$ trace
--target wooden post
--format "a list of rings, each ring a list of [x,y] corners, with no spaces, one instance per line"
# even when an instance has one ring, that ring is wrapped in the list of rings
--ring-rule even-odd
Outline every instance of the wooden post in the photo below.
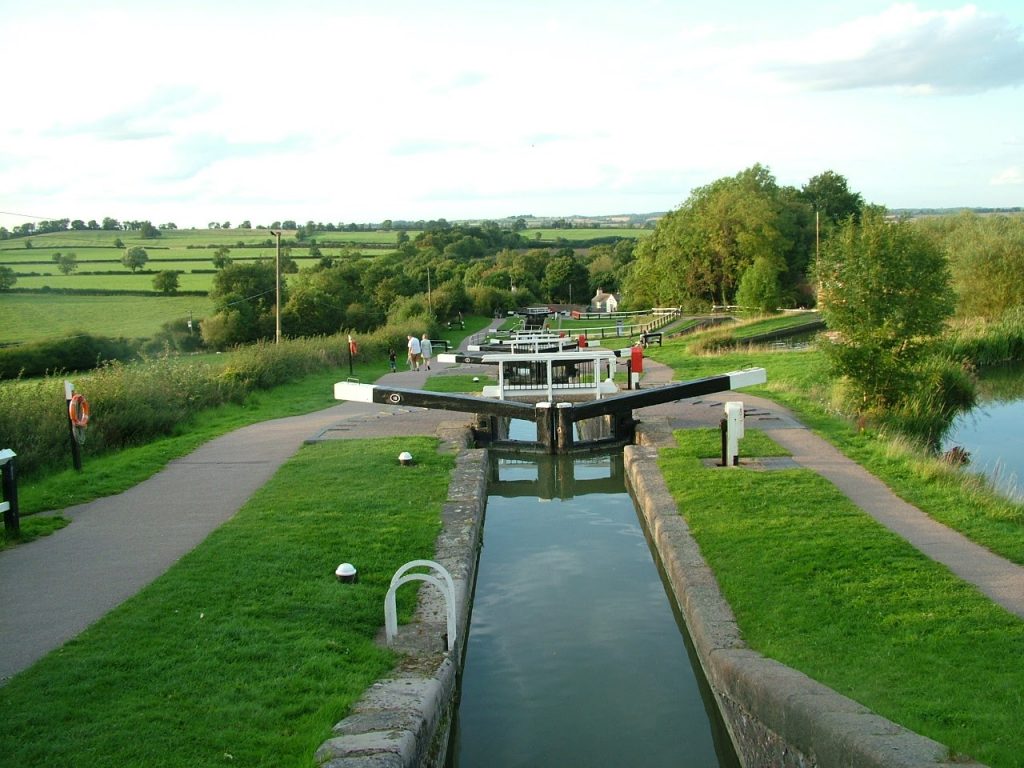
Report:
[[[65,380],[64,384],[66,401],[65,406],[65,412],[67,417],[73,465],[74,469],[80,473],[82,470],[82,464],[80,447],[74,431],[74,425],[71,419],[70,410],[71,400],[74,393],[74,388],[72,382]]]
[[[537,441],[543,448],[546,454],[555,454],[554,437],[554,414],[550,402],[538,402],[535,407],[535,417],[537,429]]]
[[[555,419],[556,447],[556,453],[561,454],[566,454],[572,451],[574,444],[574,439],[573,430],[574,424],[572,403],[566,402],[560,402],[556,404]]]
[[[728,430],[727,419],[723,418],[720,421],[721,454],[721,462],[720,466],[724,467],[729,466],[728,453],[728,443],[727,434]]]
[[[15,453],[8,449],[0,451],[0,466],[2,470],[3,514],[5,531],[9,538],[20,538],[20,521],[17,488]]]

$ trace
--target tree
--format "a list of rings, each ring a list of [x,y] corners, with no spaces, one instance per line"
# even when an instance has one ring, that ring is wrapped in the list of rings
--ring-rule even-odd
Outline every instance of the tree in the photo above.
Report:
[[[143,267],[148,261],[149,257],[145,249],[139,246],[135,246],[125,250],[121,260],[123,265],[128,268],[134,273],[138,269]]]
[[[153,279],[153,284],[154,290],[168,295],[172,295],[177,293],[179,286],[179,276],[177,271],[171,270],[164,270],[156,274]]]
[[[954,309],[954,295],[950,285],[950,271],[942,251],[909,222],[886,222],[883,209],[867,208],[859,222],[850,216],[824,245],[816,274],[820,283],[819,304],[827,326],[839,336],[822,347],[835,372],[849,378],[863,412],[899,406],[913,390],[913,368]]]
[[[801,189],[801,194],[814,208],[828,225],[836,225],[851,217],[857,218],[864,204],[862,196],[849,190],[847,180],[841,175],[830,170],[811,178]]]
[[[767,257],[759,257],[744,272],[739,284],[735,302],[746,311],[757,313],[771,313],[777,311],[782,301],[782,292],[778,276],[784,270],[777,260]]]
[[[230,249],[225,246],[221,246],[215,250],[212,260],[213,266],[218,270],[224,268],[232,263],[232,259],[229,257]]]
[[[1020,279],[1024,269],[1024,216],[982,216],[972,213],[963,213],[957,216],[915,221],[914,226],[923,230],[944,250],[950,262],[954,286],[958,295],[958,315],[996,320],[1012,309],[1024,305],[1024,282]]]
[[[0,266],[0,291],[6,291],[13,287],[17,281],[17,276],[12,268],[5,266]]]
[[[57,264],[59,271],[65,275],[69,275],[77,269],[77,256],[73,253],[62,254],[58,252],[53,255],[53,259]]]
[[[161,236],[160,230],[148,221],[142,221],[140,227],[142,239],[153,239]]]
[[[214,284],[209,295],[217,307],[217,312],[202,322],[201,331],[205,344],[217,349],[273,336],[275,327],[275,294],[276,274],[274,264],[269,262],[232,263],[214,275]],[[287,302],[287,285],[282,281],[282,305]]]
[[[802,277],[803,265],[807,264],[809,241],[800,235],[812,218],[809,204],[794,205],[794,194],[779,188],[768,169],[760,165],[755,165],[732,177],[723,178],[694,191],[683,206],[660,219],[652,236],[642,239],[636,249],[636,260],[624,287],[633,305],[679,305],[695,310],[707,309],[710,304],[731,304],[742,274],[760,257],[776,259]]]
[[[120,237],[116,237],[114,241],[114,247],[124,249],[125,245],[123,241]]]
[[[555,302],[574,303],[580,304],[589,302],[590,298],[588,281],[589,275],[585,267],[569,254],[562,254],[551,259],[545,267],[541,287],[548,299]]]
[[[108,217],[103,217],[101,228],[104,230],[118,230],[120,227],[118,220]]]
[[[244,229],[252,229],[251,221],[249,220],[243,220],[239,226],[239,228]]]

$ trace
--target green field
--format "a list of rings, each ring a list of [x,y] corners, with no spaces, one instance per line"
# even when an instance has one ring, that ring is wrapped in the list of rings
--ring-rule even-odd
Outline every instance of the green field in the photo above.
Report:
[[[248,245],[273,245],[274,237],[267,229],[182,229],[163,231],[159,238],[143,239],[139,232],[114,230],[93,230],[77,231],[71,230],[0,241],[0,251],[30,251],[45,248],[72,249],[76,248],[113,247],[115,239],[120,239],[126,247],[138,245],[147,248],[178,248],[214,246],[236,246],[240,243]],[[313,238],[320,244],[329,242],[349,243],[394,244],[398,235],[396,231],[346,232],[332,232],[323,231],[314,233]],[[295,230],[286,230],[282,232],[282,240],[295,239]],[[33,248],[25,248],[26,239],[31,242]],[[409,236],[413,237],[419,233],[409,232]]]
[[[71,332],[82,332],[115,337],[150,337],[156,334],[164,322],[189,317],[190,311],[196,319],[212,312],[213,304],[206,296],[94,296],[0,293],[0,342],[25,342],[62,337]]]
[[[646,237],[652,233],[653,229],[619,228],[612,228],[575,229],[529,229],[521,233],[527,241],[539,240],[546,241],[561,239],[569,241],[584,240],[607,237],[637,238]]]

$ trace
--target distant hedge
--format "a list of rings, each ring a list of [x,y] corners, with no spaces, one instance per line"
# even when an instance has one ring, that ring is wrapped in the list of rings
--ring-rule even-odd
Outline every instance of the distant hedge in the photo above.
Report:
[[[19,346],[0,348],[0,380],[41,376],[58,371],[75,371],[90,370],[105,362],[132,360],[137,354],[137,344],[123,338],[111,338],[82,333],[74,333],[66,337],[27,343]]]
[[[213,363],[174,356],[147,359],[130,364],[115,361],[74,377],[75,389],[89,399],[91,414],[83,457],[143,444],[171,433],[184,421],[197,412],[222,403],[241,402],[251,392],[287,383],[315,371],[343,367],[348,358],[347,331],[330,336],[286,339],[279,344],[267,341],[235,348]],[[10,448],[18,455],[19,472],[27,477],[63,463],[67,455],[68,427],[62,375],[52,372],[44,377],[17,382],[0,380],[0,448]],[[360,360],[385,362],[389,346],[404,351],[408,334],[434,333],[438,330],[429,317],[418,316],[358,336]]]

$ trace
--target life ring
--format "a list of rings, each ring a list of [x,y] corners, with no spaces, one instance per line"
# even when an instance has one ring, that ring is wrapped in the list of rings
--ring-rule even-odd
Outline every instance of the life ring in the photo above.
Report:
[[[74,394],[69,402],[69,417],[73,425],[77,427],[86,427],[88,423],[90,414],[90,410],[88,402],[81,394]]]

